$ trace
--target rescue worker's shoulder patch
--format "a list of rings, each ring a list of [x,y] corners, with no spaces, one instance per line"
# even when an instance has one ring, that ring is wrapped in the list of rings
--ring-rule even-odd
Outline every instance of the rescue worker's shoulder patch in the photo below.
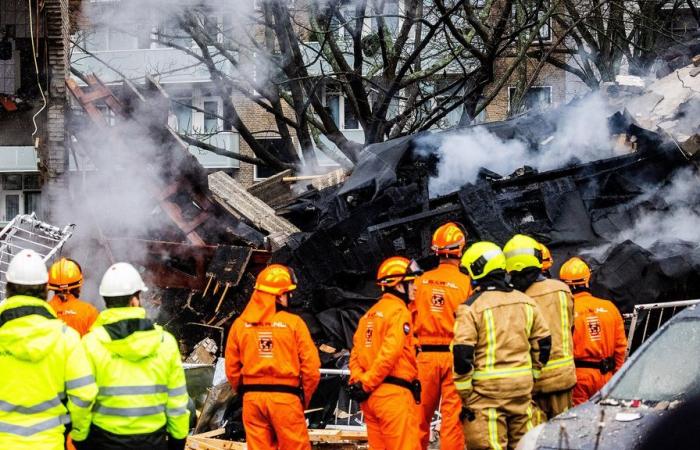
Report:
[[[409,335],[410,331],[411,328],[409,323],[407,322],[406,321],[403,325],[403,331],[405,335]]]

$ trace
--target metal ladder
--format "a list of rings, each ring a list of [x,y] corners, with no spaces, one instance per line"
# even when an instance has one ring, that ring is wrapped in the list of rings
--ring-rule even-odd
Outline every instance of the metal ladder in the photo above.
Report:
[[[43,259],[47,263],[59,252],[67,240],[72,236],[75,225],[67,225],[62,229],[37,219],[36,213],[15,216],[0,232],[0,298],[5,299],[6,274],[11,258],[22,250],[29,249],[36,251]]]

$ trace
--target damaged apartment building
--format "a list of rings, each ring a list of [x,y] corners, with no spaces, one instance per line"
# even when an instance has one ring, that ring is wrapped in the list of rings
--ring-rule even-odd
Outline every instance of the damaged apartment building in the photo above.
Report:
[[[47,198],[41,196],[42,186],[53,183],[63,184],[61,176],[67,169],[65,126],[66,93],[65,82],[68,66],[70,23],[70,5],[68,0],[1,0],[0,6],[0,223],[5,224],[18,214],[36,212],[41,218],[49,214]]]

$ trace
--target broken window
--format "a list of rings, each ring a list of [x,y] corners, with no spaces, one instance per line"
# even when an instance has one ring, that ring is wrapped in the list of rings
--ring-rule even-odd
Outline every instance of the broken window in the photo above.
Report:
[[[552,86],[538,86],[536,87],[530,87],[523,97],[519,105],[516,104],[517,100],[517,87],[509,87],[508,91],[509,99],[509,111],[515,113],[531,110],[540,110],[548,108],[552,103]]]

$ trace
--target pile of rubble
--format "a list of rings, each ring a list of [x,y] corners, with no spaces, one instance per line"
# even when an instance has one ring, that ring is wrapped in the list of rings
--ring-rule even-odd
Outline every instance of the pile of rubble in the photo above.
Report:
[[[155,235],[119,236],[110,224],[94,219],[103,251],[92,256],[106,260],[90,267],[105,266],[113,260],[132,256],[118,253],[126,240],[146,249],[137,262],[146,268],[152,285],[157,286],[160,321],[178,336],[192,364],[213,365],[215,353],[221,353],[227,329],[246,304],[256,273],[270,261],[292,265],[300,280],[292,307],[304,318],[319,348],[324,368],[344,368],[357,321],[378,296],[373,280],[376,267],[385,256],[400,254],[417,259],[426,270],[438,263],[428,253],[431,232],[447,219],[461,222],[468,229],[470,241],[489,240],[502,244],[516,233],[530,234],[548,245],[558,263],[575,254],[583,254],[596,266],[593,292],[615,300],[624,313],[634,304],[700,297],[700,249],[697,242],[635,242],[634,229],[643,216],[673,212],[679,206],[666,197],[672,174],[682,173],[688,181],[687,196],[673,200],[700,214],[700,196],[694,163],[698,160],[700,71],[694,64],[671,72],[647,87],[643,81],[626,79],[606,89],[610,101],[619,111],[608,118],[609,130],[627,150],[623,155],[585,163],[570,163],[558,169],[541,172],[526,166],[509,175],[482,168],[476,181],[460,186],[450,194],[431,198],[429,180],[436,175],[441,141],[462,130],[431,134],[432,150],[425,150],[425,133],[367,146],[349,178],[341,169],[324,177],[293,177],[287,171],[246,190],[222,171],[207,176],[174,132],[167,127],[167,96],[153,79],[141,90],[126,82],[119,99],[93,76],[85,80],[87,88],[70,81],[68,86],[91,120],[110,139],[124,139],[114,127],[108,127],[96,103],[105,105],[124,121],[133,120],[134,104],[149,105],[153,122],[143,124],[162,148],[169,166],[144,169],[144,175],[166,171],[171,184],[152,191],[153,202],[171,221]],[[530,113],[507,121],[480,125],[503,140],[519,138],[534,152],[544,151],[556,129],[556,118],[563,110]],[[341,393],[339,376],[325,377],[311,405],[310,423],[322,428],[334,412]],[[234,402],[220,402],[216,417],[228,416],[228,435],[236,437],[242,430],[235,426],[238,407]]]

